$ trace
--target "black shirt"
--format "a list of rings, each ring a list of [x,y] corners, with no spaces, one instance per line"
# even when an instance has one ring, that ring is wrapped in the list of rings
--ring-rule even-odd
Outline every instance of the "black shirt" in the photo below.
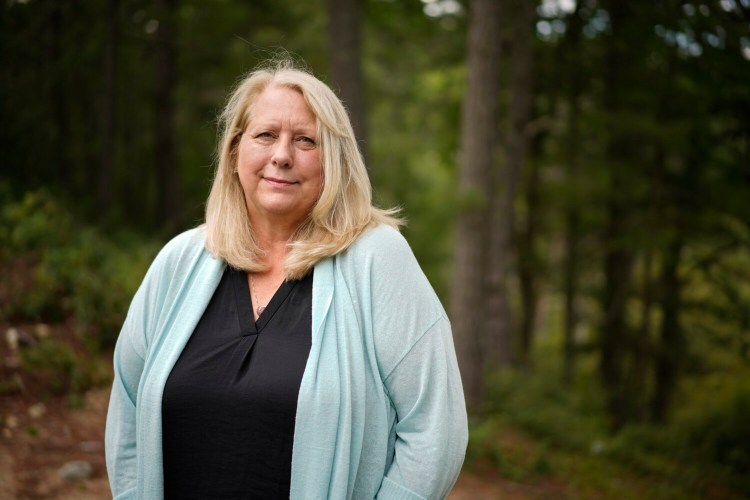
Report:
[[[205,312],[167,379],[162,400],[162,433],[165,499],[266,499],[289,498],[293,436],[298,392],[311,345],[312,272],[302,280],[283,282],[256,323],[254,317],[246,273],[227,268]]]

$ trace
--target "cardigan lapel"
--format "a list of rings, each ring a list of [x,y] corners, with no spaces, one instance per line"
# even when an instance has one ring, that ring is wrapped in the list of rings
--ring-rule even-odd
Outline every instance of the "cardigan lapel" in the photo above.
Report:
[[[314,346],[320,342],[321,328],[328,313],[332,302],[334,287],[334,271],[333,258],[327,258],[317,263],[314,268],[312,296],[312,345]]]
[[[220,281],[225,266],[224,262],[211,256],[201,245],[190,263],[186,268],[186,275],[180,284],[179,294],[172,307],[166,312],[168,316],[161,331],[156,334],[141,380],[139,391],[138,419],[140,423],[139,442],[152,444],[152,448],[146,453],[139,454],[138,474],[139,484],[139,498],[163,498],[163,473],[161,405],[164,386],[173,367],[199,321]]]

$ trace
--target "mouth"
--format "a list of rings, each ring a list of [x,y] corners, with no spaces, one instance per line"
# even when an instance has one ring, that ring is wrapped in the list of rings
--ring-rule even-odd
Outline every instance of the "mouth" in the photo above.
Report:
[[[296,184],[296,182],[273,177],[263,177],[263,179],[267,182],[272,185],[281,187]]]

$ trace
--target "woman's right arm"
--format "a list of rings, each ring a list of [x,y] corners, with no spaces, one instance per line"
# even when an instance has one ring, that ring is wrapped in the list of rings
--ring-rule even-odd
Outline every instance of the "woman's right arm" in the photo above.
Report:
[[[144,367],[149,356],[149,347],[161,325],[164,313],[190,273],[186,271],[192,262],[202,254],[204,248],[202,233],[195,229],[180,234],[167,243],[154,260],[133,299],[115,347],[114,360],[114,379],[110,398],[105,435],[105,449],[107,470],[113,497],[117,500],[135,499],[137,494],[138,464],[139,460],[137,432],[138,404],[138,394]],[[180,268],[185,272],[178,275]]]
[[[180,245],[176,237],[162,249],[152,263],[132,301],[115,347],[113,363],[114,378],[107,417],[105,436],[105,450],[107,470],[113,498],[119,500],[135,498],[136,494],[138,451],[137,440],[137,423],[138,391],[147,355],[150,338],[157,322],[157,317],[163,305],[165,293],[170,284],[174,260],[179,254]]]
[[[113,498],[120,500],[135,498],[137,473],[136,412],[138,388],[144,365],[146,348],[144,332],[145,316],[144,306],[145,282],[134,297],[124,324],[117,341],[114,356],[114,378],[107,417],[105,437],[106,461],[108,475]]]

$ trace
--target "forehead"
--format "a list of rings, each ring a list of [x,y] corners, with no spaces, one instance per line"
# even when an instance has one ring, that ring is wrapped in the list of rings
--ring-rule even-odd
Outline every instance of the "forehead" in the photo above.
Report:
[[[281,121],[296,125],[310,125],[315,126],[316,118],[300,91],[292,88],[271,85],[262,91],[254,100],[249,110],[250,123],[266,121]]]

